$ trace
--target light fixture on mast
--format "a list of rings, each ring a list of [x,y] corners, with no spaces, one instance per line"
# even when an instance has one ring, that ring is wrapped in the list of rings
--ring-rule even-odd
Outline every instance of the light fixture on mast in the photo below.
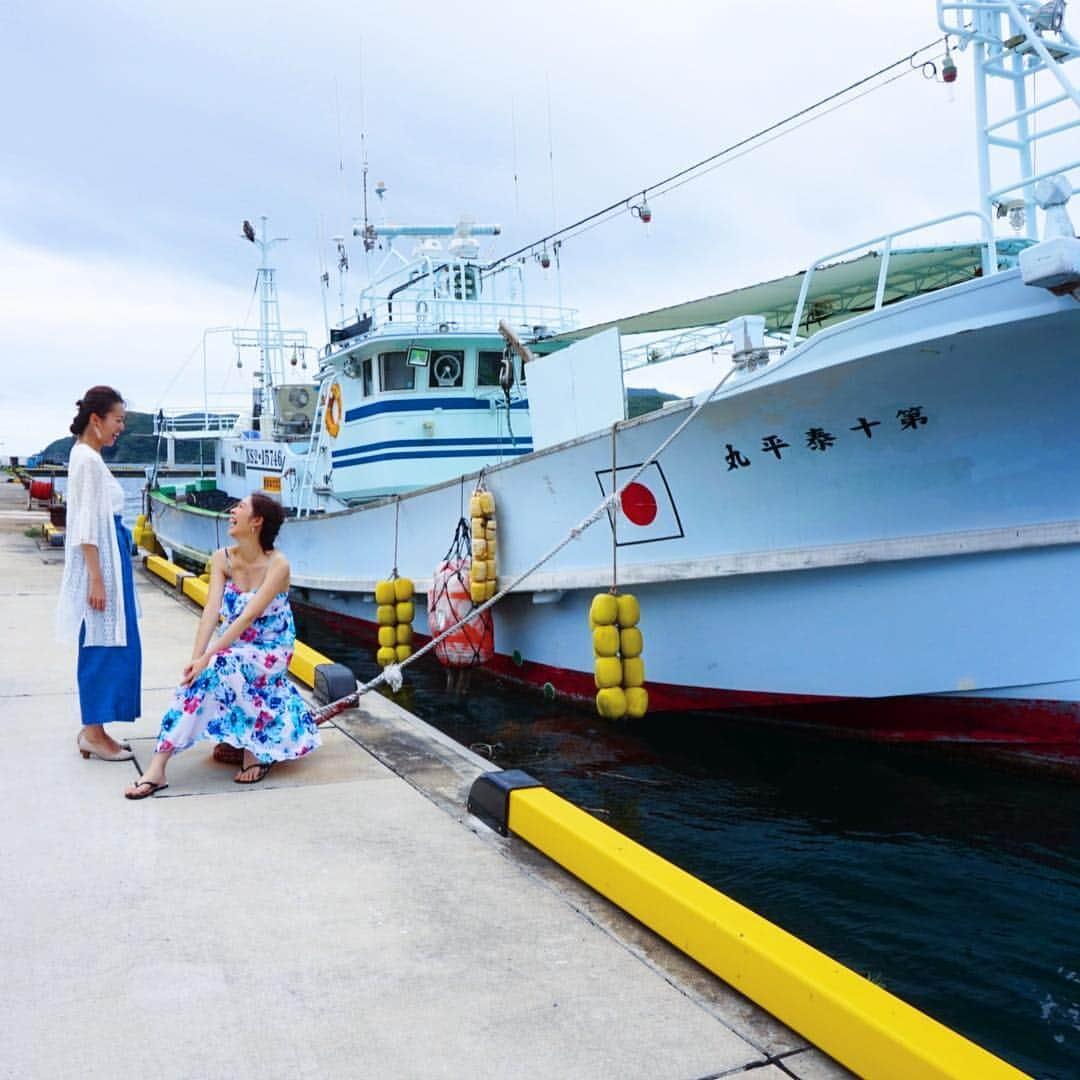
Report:
[[[1064,20],[1065,0],[1051,0],[1043,4],[1034,17],[1033,23],[1037,31],[1047,31],[1058,33],[1062,30]]]

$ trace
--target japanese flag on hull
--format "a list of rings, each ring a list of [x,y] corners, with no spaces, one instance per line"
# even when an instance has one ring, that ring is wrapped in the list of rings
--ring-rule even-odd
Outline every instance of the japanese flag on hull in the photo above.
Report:
[[[641,464],[621,466],[615,470],[615,489],[627,485],[620,496],[618,511],[614,516],[617,546],[626,546],[634,544],[682,538],[684,534],[676,507],[660,464],[653,461],[632,481],[630,481]],[[606,496],[612,491],[612,469],[596,471],[596,476],[602,493]]]

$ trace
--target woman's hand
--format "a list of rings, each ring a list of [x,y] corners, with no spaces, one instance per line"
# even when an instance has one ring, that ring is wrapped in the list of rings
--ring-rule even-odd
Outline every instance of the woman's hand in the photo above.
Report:
[[[185,687],[190,686],[207,667],[210,657],[209,655],[204,653],[190,662],[184,669],[180,685]]]
[[[100,611],[104,611],[106,604],[106,597],[103,579],[99,576],[91,575],[87,596],[87,603],[92,610]]]

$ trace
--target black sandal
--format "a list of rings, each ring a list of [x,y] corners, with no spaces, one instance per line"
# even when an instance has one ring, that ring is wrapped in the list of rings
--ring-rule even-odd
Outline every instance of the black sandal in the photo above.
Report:
[[[141,778],[135,785],[136,789],[145,786],[148,790],[140,792],[125,792],[125,798],[132,800],[140,800],[151,796],[167,788],[169,784],[160,784],[150,781]]]
[[[243,767],[234,779],[234,782],[241,784],[254,784],[262,781],[270,771],[273,763],[265,763],[257,761],[247,766]],[[251,779],[242,779],[243,775],[253,769],[258,769],[257,775]]]

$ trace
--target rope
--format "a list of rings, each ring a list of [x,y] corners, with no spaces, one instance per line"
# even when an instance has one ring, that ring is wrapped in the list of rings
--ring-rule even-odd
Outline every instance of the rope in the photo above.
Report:
[[[402,669],[432,650],[448,636],[492,607],[548,562],[596,522],[606,513],[615,514],[622,494],[674,441],[711,401],[727,381],[739,369],[732,367],[709,393],[694,407],[686,418],[635,470],[625,484],[616,488],[613,474],[612,492],[601,501],[598,506],[568,532],[566,536],[545,553],[531,566],[520,574],[493,596],[418,650],[400,664],[389,665],[378,675],[366,683],[358,684],[355,692],[314,711],[313,715],[317,723],[321,724],[356,704],[362,696],[386,682],[395,693],[403,683]]]
[[[395,519],[394,538],[393,561],[392,578],[396,579],[398,576],[398,560],[399,526],[400,496],[395,497]]]
[[[617,591],[617,512],[612,512],[610,516],[612,539],[612,580],[610,592],[614,595]],[[617,464],[616,441],[618,423],[613,423],[612,428],[611,446],[612,468],[612,491],[617,486]]]
[[[763,138],[764,131],[743,141],[752,145],[735,144],[742,147],[738,153],[731,152],[694,174],[671,182],[663,181],[655,188],[646,189],[654,200],[768,145],[773,142],[827,116],[831,113],[855,103],[862,98],[912,74],[919,69],[904,71],[845,100],[840,101],[816,114],[805,118],[785,130],[776,132],[767,138]],[[584,219],[577,225],[566,226],[562,240],[574,239],[622,215],[625,211],[625,203],[621,203]]]
[[[934,40],[908,54],[766,127],[729,145],[694,164],[612,203],[607,206],[510,253],[483,268],[487,273],[499,266],[558,238],[573,235],[584,226],[614,212],[622,213],[639,195],[643,198],[651,191],[654,196],[665,193],[660,190],[675,186],[674,182],[693,178],[708,166],[760,139],[871,82],[901,65],[910,63],[917,55],[937,46],[941,39]]]

